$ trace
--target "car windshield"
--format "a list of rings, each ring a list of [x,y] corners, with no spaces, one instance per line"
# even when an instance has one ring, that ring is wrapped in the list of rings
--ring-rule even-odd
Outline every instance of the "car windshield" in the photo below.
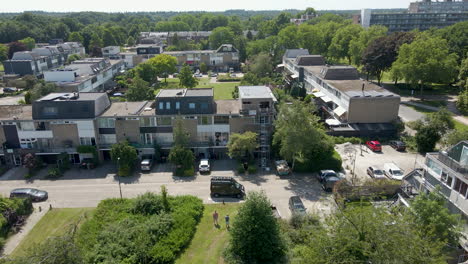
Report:
[[[375,171],[374,169],[374,174],[377,175],[383,175],[383,171],[378,169],[376,169]]]
[[[238,189],[242,189],[242,185],[240,185],[240,184],[236,182],[234,183],[236,188]]]
[[[402,171],[398,170],[393,170],[395,171],[392,171],[394,176],[402,176],[403,175]]]
[[[201,167],[208,167],[208,165],[204,164],[202,164]]]

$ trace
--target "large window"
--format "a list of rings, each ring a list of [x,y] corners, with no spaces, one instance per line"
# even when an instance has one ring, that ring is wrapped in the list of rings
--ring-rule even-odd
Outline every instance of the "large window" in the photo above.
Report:
[[[195,109],[195,103],[189,103],[189,109]]]
[[[58,110],[57,107],[45,107],[42,109],[43,115],[48,116],[54,116],[58,114]]]
[[[159,102],[159,109],[162,110],[164,109],[164,102]]]
[[[99,128],[115,128],[115,119],[113,118],[100,118],[99,120],[98,118]]]
[[[153,145],[156,141],[156,134],[154,133],[144,133],[146,134],[142,134],[141,137],[142,143],[148,145]]]
[[[171,117],[157,117],[157,125],[160,126],[168,126],[172,125],[172,121]]]
[[[87,145],[94,146],[96,145],[95,138],[93,137],[80,137],[80,145]]]
[[[25,131],[34,131],[35,129],[34,122],[18,122],[18,124],[17,122],[18,130]]]
[[[170,110],[171,106],[171,103],[170,102],[166,102],[166,109],[169,110]]]
[[[175,109],[179,110],[180,108],[180,102],[176,102],[175,105]]]
[[[155,127],[156,125],[156,118],[154,117],[143,117],[141,118],[140,119],[140,127]]]
[[[467,189],[468,189],[468,185],[464,182],[461,180],[457,178],[455,178],[455,184],[453,189],[458,192],[463,196],[466,197]]]
[[[117,143],[116,136],[115,134],[101,134],[100,137],[100,144],[113,144]]]
[[[214,124],[229,124],[229,116],[214,116]]]
[[[201,125],[211,125],[212,123],[212,117],[210,116],[199,116],[198,119],[198,124]]]

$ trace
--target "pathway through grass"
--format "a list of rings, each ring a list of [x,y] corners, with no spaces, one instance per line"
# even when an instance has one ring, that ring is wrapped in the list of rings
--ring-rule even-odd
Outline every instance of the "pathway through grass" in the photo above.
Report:
[[[34,245],[42,242],[49,237],[53,236],[57,236],[63,234],[71,229],[73,225],[83,223],[84,221],[83,217],[88,216],[88,218],[94,209],[95,208],[65,208],[61,209],[54,209],[46,214],[34,227],[13,252],[11,255],[14,256],[18,256],[28,249]]]
[[[227,244],[229,234],[226,228],[224,220],[224,215],[229,214],[232,224],[232,220],[235,216],[240,205],[241,204],[207,204],[205,207],[204,214],[199,224],[198,224],[196,233],[189,246],[176,262],[176,264],[184,264],[188,263],[195,264],[220,264],[225,262],[222,257],[222,253]],[[220,228],[216,228],[213,223],[212,213],[217,210],[219,217]]]

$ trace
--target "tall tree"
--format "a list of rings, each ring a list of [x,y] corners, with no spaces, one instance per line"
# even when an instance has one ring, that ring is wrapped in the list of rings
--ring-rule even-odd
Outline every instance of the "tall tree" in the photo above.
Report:
[[[423,92],[424,85],[428,83],[449,83],[455,80],[457,73],[457,55],[449,52],[447,41],[438,37],[432,37],[427,34],[422,34],[410,44],[403,44],[400,48],[398,58],[392,65],[392,72],[399,74],[401,74],[406,81],[414,85],[420,85],[421,95]]]
[[[13,42],[8,44],[9,47],[8,52],[8,57],[10,60],[13,56],[15,52],[26,51],[27,49],[26,45],[20,42]]]
[[[154,92],[147,82],[142,79],[138,77],[135,77],[129,85],[128,88],[126,95],[128,100],[131,101],[137,101],[150,100],[154,98]]]
[[[71,32],[68,37],[68,41],[75,42],[84,43],[84,37],[79,33],[81,32]]]
[[[183,120],[179,117],[175,121],[173,132],[174,140],[174,145],[171,149],[168,157],[169,161],[175,165],[176,167],[175,175],[180,176],[193,176],[194,171],[193,170],[194,156],[193,152],[186,147],[189,145],[189,135],[183,124]]]
[[[234,34],[229,27],[218,27],[213,30],[209,38],[211,49],[215,49],[219,48],[222,44],[233,44],[234,42]]]
[[[271,58],[268,54],[264,53],[260,53],[260,54],[253,56],[251,60],[251,64],[249,66],[249,70],[255,74],[259,77],[263,77],[270,76],[273,72],[273,63]]]
[[[271,203],[264,192],[250,192],[247,196],[246,200],[239,209],[237,214],[233,222],[230,232],[229,244],[226,251],[226,257],[228,262],[237,263],[284,263],[286,254],[286,245],[284,240],[280,233],[280,229],[278,221],[273,215],[271,208]]]
[[[0,62],[4,62],[3,61],[8,59],[8,46],[3,44],[0,44]]]
[[[91,50],[96,47],[102,48],[104,45],[103,41],[101,37],[99,37],[99,35],[95,33],[93,33],[89,42],[89,50]]]
[[[228,155],[232,158],[239,160],[245,159],[250,162],[253,158],[254,152],[258,145],[257,140],[257,134],[251,131],[247,131],[242,134],[234,133],[230,136],[227,147],[228,151]]]
[[[35,39],[31,38],[32,37],[28,37],[20,40],[17,41],[21,43],[22,43],[26,46],[27,50],[33,50],[31,49],[35,48],[36,43]]]
[[[140,78],[147,82],[151,84],[155,82],[157,79],[157,70],[156,68],[151,62],[147,61],[148,62],[141,63],[136,66],[138,67],[135,67],[136,72]]]
[[[137,151],[134,147],[129,145],[127,141],[124,141],[113,145],[110,152],[112,161],[118,166],[118,172],[119,176],[130,176],[132,169],[133,169],[138,158]]]
[[[198,85],[198,79],[195,78],[192,73],[189,66],[185,64],[180,71],[178,76],[177,76],[179,79],[179,85],[182,87],[193,88]]]
[[[170,55],[164,54],[160,54],[148,60],[148,63],[152,64],[152,65],[155,69],[156,74],[160,77],[164,77],[166,83],[167,81],[166,79],[168,75],[173,73],[177,71],[176,67],[177,63],[177,59],[174,57]]]
[[[360,32],[358,38],[351,39],[349,51],[352,62],[356,65],[361,65],[363,53],[368,46],[370,42],[371,42],[375,39],[386,35],[388,29],[386,27],[378,25],[374,25]]]
[[[336,33],[331,42],[328,53],[330,57],[334,58],[338,60],[346,57],[350,65],[352,61],[350,53],[350,45],[353,39],[358,38],[361,31],[364,29],[359,25],[352,24],[342,27],[336,31]]]
[[[104,48],[106,46],[116,46],[117,44],[117,42],[112,31],[109,29],[104,29],[102,37],[103,44]]]

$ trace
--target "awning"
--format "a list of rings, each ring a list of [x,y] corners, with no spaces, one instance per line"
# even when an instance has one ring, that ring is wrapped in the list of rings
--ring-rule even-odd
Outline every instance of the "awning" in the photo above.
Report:
[[[329,98],[330,97],[324,96],[320,98],[326,103],[333,101]]]
[[[284,64],[279,64],[278,63],[277,68],[281,68],[285,66]]]
[[[312,94],[316,97],[321,97],[326,96],[321,92],[315,92]]]
[[[341,125],[341,122],[335,119],[326,119],[325,122],[327,125],[332,126],[336,126]]]
[[[346,113],[346,109],[343,108],[339,106],[337,108],[332,111],[339,116],[341,116]]]
[[[320,92],[320,90],[316,88],[315,87],[312,91],[313,93]]]
[[[292,73],[291,78],[294,79],[298,78],[298,75],[294,74],[293,75]]]

